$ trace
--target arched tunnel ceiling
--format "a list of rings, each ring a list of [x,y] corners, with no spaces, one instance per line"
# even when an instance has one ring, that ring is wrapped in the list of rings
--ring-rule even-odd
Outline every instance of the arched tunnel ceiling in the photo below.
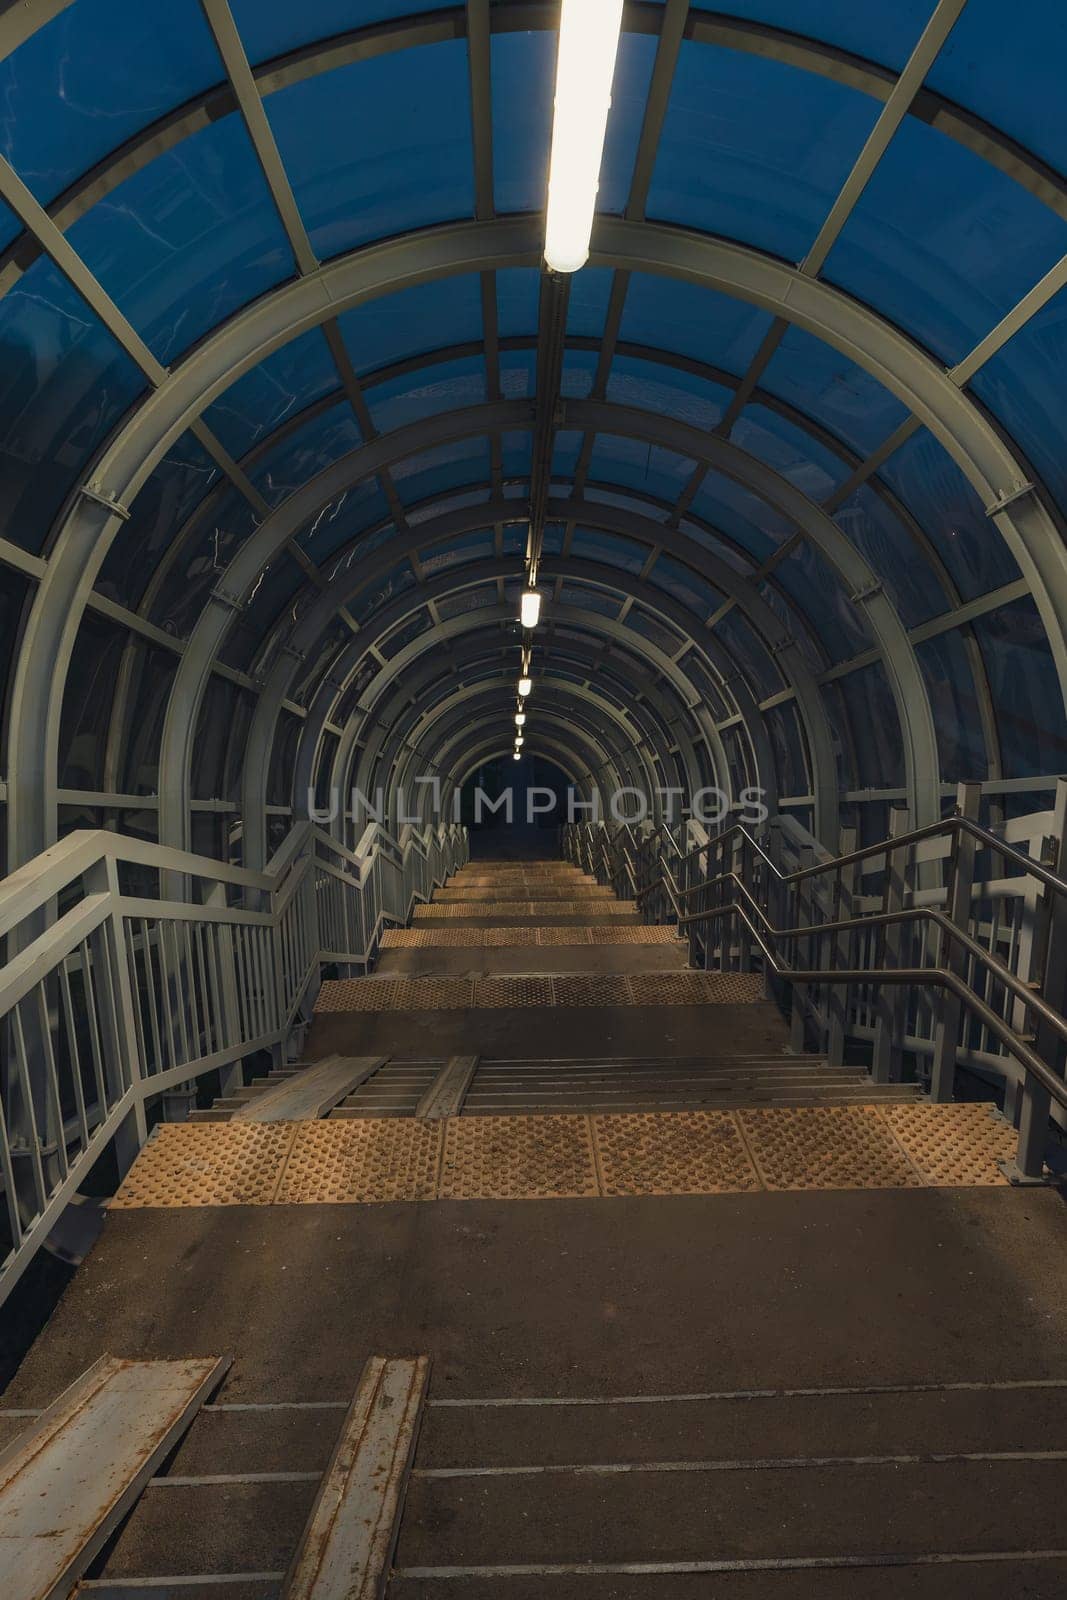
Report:
[[[1007,24],[997,0],[908,0],[847,8],[831,0],[742,0],[714,9],[672,1],[626,5],[590,264],[552,296],[540,271],[557,6],[482,0],[405,15],[398,0],[174,0],[160,13],[123,0],[23,0],[0,13],[6,115],[0,122],[0,315],[9,379],[0,395],[5,507],[0,543],[8,864],[47,845],[77,806],[155,810],[164,840],[196,844],[197,806],[211,800],[241,813],[250,860],[265,851],[265,803],[301,807],[307,784],[434,771],[469,703],[491,741],[510,718],[522,635],[513,623],[531,510],[544,519],[545,626],[537,632],[531,742],[540,702],[558,746],[572,717],[575,768],[768,788],[832,842],[842,806],[902,798],[926,821],[958,778],[980,778],[996,793],[1036,789],[1067,760],[1067,575],[1059,352],[1067,298],[1067,115],[1060,91],[1067,25],[1059,5],[1033,0]],[[564,319],[555,365],[551,315]]]

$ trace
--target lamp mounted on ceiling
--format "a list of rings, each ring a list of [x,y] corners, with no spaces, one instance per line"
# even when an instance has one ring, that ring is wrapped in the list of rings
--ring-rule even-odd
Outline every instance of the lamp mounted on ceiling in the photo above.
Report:
[[[532,629],[536,627],[540,618],[542,594],[535,588],[527,587],[522,594],[520,606],[520,623],[525,628]]]
[[[582,267],[588,258],[622,18],[622,0],[562,0],[548,191],[545,251],[545,263],[552,272],[571,273]]]

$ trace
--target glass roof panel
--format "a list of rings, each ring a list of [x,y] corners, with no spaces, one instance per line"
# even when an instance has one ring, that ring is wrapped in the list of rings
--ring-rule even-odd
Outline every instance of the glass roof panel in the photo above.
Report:
[[[321,329],[316,328],[290,341],[231,385],[205,412],[205,422],[234,457],[239,459],[257,442],[314,401],[340,387],[340,377]]]
[[[420,563],[427,578],[456,566],[491,558],[493,551],[493,535],[491,529],[466,534],[458,538],[426,547],[419,555]]]
[[[417,12],[431,12],[453,4],[455,0],[303,0],[296,6],[289,0],[231,0],[231,8],[250,59],[257,63],[315,41]]]
[[[498,333],[501,338],[525,335],[537,336],[540,273],[536,268],[506,268],[495,271],[496,294],[498,317]]]
[[[177,552],[173,565],[169,566],[149,611],[150,620],[180,638],[190,633],[210,592],[237,551],[257,525],[256,513],[248,501],[234,488],[224,487],[219,494],[214,495]]]
[[[357,448],[361,441],[360,430],[348,400],[344,398],[305,422],[268,449],[248,470],[251,481],[269,503],[276,506],[297,488],[340,457]]]
[[[1060,172],[1067,172],[1067,100],[1063,92],[1063,65],[1067,50],[1067,12],[1058,0],[1032,0],[1007,12],[1001,0],[969,0],[927,78],[931,87],[1001,128]]]
[[[906,626],[913,626],[947,609],[948,598],[929,563],[924,558],[905,524],[895,515],[885,500],[865,484],[835,513],[834,520],[864,557],[892,600]]]
[[[636,575],[642,570],[649,553],[648,547],[636,541],[614,534],[587,528],[578,528],[573,535],[571,552],[576,558],[588,560],[615,567]]]
[[[1000,736],[1004,777],[1012,778],[1067,771],[1067,721],[1049,643],[1034,602],[1028,596],[975,619],[972,625],[985,661]]]
[[[909,332],[948,365],[963,359],[1067,250],[1067,223],[1035,196],[955,140],[913,118],[907,118],[888,147],[828,259],[823,275]]]
[[[242,120],[234,114],[200,131],[135,173],[70,227],[67,237],[161,362],[168,363],[240,307],[294,274],[292,257],[260,167]]]
[[[454,440],[399,462],[392,469],[392,476],[404,504],[409,505],[424,501],[462,485],[487,482],[490,474],[489,441],[484,436]]]
[[[427,352],[482,339],[481,288],[478,274],[465,274],[412,286],[353,307],[339,318],[347,349],[359,376]]]
[[[595,438],[589,466],[589,478],[600,483],[617,483],[627,488],[639,491],[672,505],[692,475],[696,462],[657,446],[650,445],[639,439],[599,433]]]
[[[1019,570],[995,524],[987,517],[980,500],[950,456],[926,429],[921,429],[884,463],[878,475],[895,491],[906,508],[910,510],[944,562],[964,601],[1017,579]]]
[[[4,353],[0,382],[0,517],[6,537],[23,548],[37,553],[44,547],[53,518],[103,439],[146,386],[144,379],[80,296],[44,256],[19,279],[0,302],[0,346]]]
[[[794,262],[804,258],[878,116],[879,102],[859,91],[780,62],[687,40],[682,44],[648,200],[647,215],[741,241]]]
[[[615,276],[612,269],[600,267],[586,267],[570,278],[566,329],[569,337],[583,337],[600,338],[603,334],[610,295]]]
[[[780,795],[784,796],[808,793],[809,783],[804,742],[796,707],[790,702],[771,708],[763,714],[770,738],[777,775]]]
[[[796,531],[791,523],[765,501],[740,484],[716,471],[707,471],[691,503],[693,513],[739,545],[759,562],[765,561],[772,552]]]
[[[719,367],[732,375],[743,376],[771,325],[772,316],[746,302],[690,283],[635,272],[630,279],[620,330],[621,340],[669,351]]]
[[[473,169],[470,101],[465,43],[456,39],[355,63],[287,87],[266,98],[266,109],[311,241],[320,259],[328,259],[358,245],[436,222],[473,216]]]
[[[134,610],[138,608],[146,588],[176,534],[219,478],[218,468],[189,431],[176,441],[131,504],[131,518],[123,523],[107,554],[95,587],[103,594]]]
[[[644,118],[649,85],[658,42],[651,36],[624,32],[620,37],[611,97],[611,110],[607,127],[597,200],[597,210],[620,214],[625,210],[630,191],[634,162]],[[555,32],[549,34],[555,46]]]
[[[797,327],[791,325],[760,380],[762,388],[797,407],[861,454],[868,454],[886,439],[907,416],[906,407],[875,379],[828,344]]]
[[[809,432],[768,406],[752,404],[744,409],[734,426],[730,437],[733,443],[770,466],[790,483],[817,503],[825,500],[851,472],[851,462],[816,439]]]
[[[369,528],[389,518],[389,506],[376,476],[353,484],[326,507],[296,536],[298,544],[317,562],[321,564]],[[367,553],[366,540],[361,540],[343,560],[346,565]],[[383,537],[391,537],[394,531],[390,523]],[[333,567],[327,575],[332,577],[339,568]]]
[[[916,653],[928,690],[938,744],[942,781],[951,783],[986,779],[990,774],[972,673],[963,641],[959,633],[948,633],[917,644]]]
[[[834,663],[849,659],[869,648],[872,642],[859,608],[852,604],[835,572],[811,544],[803,540],[774,566],[772,586],[780,587],[814,627],[820,643]]]
[[[1067,290],[1062,290],[1039,312],[976,374],[969,387],[990,410],[1022,448],[1060,508],[1067,513],[1067,456],[1062,419],[1063,374],[1067,365]]]
[[[585,399],[591,395],[599,357],[595,351],[565,349],[560,384],[560,394],[565,399]]]
[[[499,212],[538,211],[544,207],[551,133],[556,47],[556,33],[545,32],[493,34],[491,45],[492,134],[495,205]]]
[[[479,356],[435,364],[399,375],[380,384],[367,385],[365,396],[376,428],[379,432],[388,432],[443,411],[485,403],[486,397],[485,360]]]
[[[748,681],[757,701],[777,693],[784,687],[784,681],[775,659],[764,642],[749,624],[735,605],[717,621],[712,638],[725,649]]]
[[[897,68],[903,66],[932,10],[934,0],[893,0],[892,4],[856,4],[854,0],[721,0],[713,6],[693,8],[710,9],[731,16],[747,19],[818,39],[858,55]]]
[[[144,127],[197,93],[224,80],[223,67],[196,0],[168,0],[165,6],[146,6],[138,0],[77,0],[0,63],[0,149],[41,203],[46,204],[84,172]]]
[[[625,355],[616,355],[612,362],[607,385],[607,398],[609,402],[669,415],[685,423],[711,431],[721,420],[730,403],[733,391],[682,369]]]
[[[692,568],[668,555],[660,555],[649,575],[649,582],[655,586],[663,589],[679,602],[705,621],[723,604],[724,596],[709,582]]]
[[[900,787],[906,779],[901,729],[887,673],[881,661],[838,679],[838,687],[846,707],[858,769],[858,787]]]

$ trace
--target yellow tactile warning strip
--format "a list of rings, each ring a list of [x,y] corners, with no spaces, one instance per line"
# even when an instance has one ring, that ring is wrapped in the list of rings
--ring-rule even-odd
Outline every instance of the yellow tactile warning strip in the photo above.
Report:
[[[432,920],[455,917],[571,915],[575,916],[595,914],[599,916],[632,915],[636,912],[635,902],[607,898],[595,900],[552,900],[550,904],[544,900],[454,901],[435,901],[415,906],[415,921]]]
[[[444,948],[459,947],[490,948],[516,946],[631,945],[671,945],[679,942],[675,928],[665,925],[619,927],[605,926],[599,927],[571,926],[543,927],[520,925],[514,927],[417,929],[411,928],[386,930],[382,940],[382,948]]]
[[[757,974],[683,972],[679,973],[626,975],[522,975],[474,979],[466,977],[396,979],[369,977],[324,981],[315,1004],[316,1013],[341,1013],[359,1011],[408,1011],[543,1006],[641,1006],[753,1003],[763,998],[762,978]]]
[[[919,1104],[904,1106],[833,1106],[628,1114],[572,1114],[455,1118],[440,1122],[372,1118],[276,1125],[204,1124],[165,1125],[157,1129],[110,1204],[115,1209],[251,1204],[375,1203],[441,1199],[513,1199],[731,1193],[770,1190],[1006,1185],[996,1160],[1013,1155],[1015,1132],[987,1106]]]

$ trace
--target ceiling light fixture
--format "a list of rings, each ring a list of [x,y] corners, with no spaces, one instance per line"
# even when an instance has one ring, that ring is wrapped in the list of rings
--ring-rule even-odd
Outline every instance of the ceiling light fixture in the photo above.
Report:
[[[578,270],[588,258],[622,18],[622,0],[562,0],[548,191],[545,254],[546,265],[555,272],[568,273]]]
[[[536,627],[540,618],[541,604],[541,595],[539,591],[529,587],[522,593],[520,611],[520,620],[523,627],[532,629]]]
[[[518,694],[521,698],[525,698],[529,696],[532,690],[532,679],[528,676],[521,676],[518,682]]]
[[[515,723],[517,727],[521,729],[524,725],[526,720],[526,714],[521,711],[517,711],[515,715]]]

